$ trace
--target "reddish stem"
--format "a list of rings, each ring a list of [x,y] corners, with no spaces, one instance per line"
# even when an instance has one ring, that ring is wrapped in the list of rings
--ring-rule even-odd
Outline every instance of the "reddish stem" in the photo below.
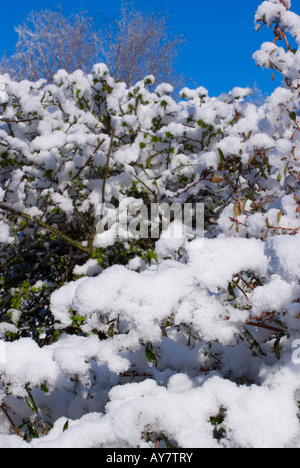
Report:
[[[284,0],[280,0],[280,3],[285,7],[288,12],[289,8],[287,4]]]
[[[8,413],[4,405],[1,405],[0,408],[3,412],[9,421],[13,429],[19,437],[23,439],[23,437],[18,430]]]

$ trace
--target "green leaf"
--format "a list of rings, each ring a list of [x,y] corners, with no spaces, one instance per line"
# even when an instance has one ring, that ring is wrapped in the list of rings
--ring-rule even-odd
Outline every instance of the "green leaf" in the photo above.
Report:
[[[216,426],[221,424],[224,422],[226,414],[226,410],[224,408],[220,408],[220,410],[218,414],[214,416],[210,417],[209,422],[214,426]]]
[[[151,158],[152,160],[151,154],[147,159],[146,164],[146,168],[149,169],[151,168]]]
[[[140,142],[139,145],[141,149],[142,149],[146,148],[146,144],[144,142]]]
[[[177,447],[171,443],[167,437],[163,435],[163,438],[167,448],[170,449],[176,449]]]
[[[149,362],[154,363],[156,365],[158,361],[157,362],[157,358],[153,349],[152,343],[150,342],[146,343],[145,354]]]
[[[151,136],[151,142],[156,143],[157,143],[161,142],[161,138],[156,136]]]
[[[41,390],[45,393],[49,393],[49,391],[46,385],[42,384],[44,385],[41,385]]]
[[[111,324],[108,329],[108,337],[112,338],[114,337],[115,323],[115,322]]]
[[[27,403],[30,409],[35,412],[38,412],[38,408],[32,395],[29,389],[27,387],[26,389],[28,396],[26,400]]]
[[[35,426],[31,423],[27,423],[27,426],[29,431],[29,435],[31,439],[39,439],[39,435]]]
[[[236,217],[240,216],[241,214],[241,210],[240,206],[238,202],[236,202],[234,206],[234,213]]]
[[[223,163],[225,159],[224,155],[221,149],[219,148],[218,147],[219,159],[220,157],[220,162]]]
[[[278,336],[274,343],[274,353],[277,360],[280,360],[281,356],[280,351],[280,341],[283,336],[282,334]]]
[[[81,316],[76,315],[71,317],[72,323],[72,325],[76,327],[76,326],[80,326],[85,322],[86,318],[87,317]]]
[[[289,116],[291,119],[291,120],[296,121],[296,113],[295,112],[291,112],[290,111]]]
[[[60,337],[61,333],[58,329],[54,334],[51,341],[54,343],[55,342],[57,342]]]
[[[53,170],[51,169],[49,169],[45,171],[43,175],[44,178],[49,178],[51,179],[53,175]]]
[[[234,290],[234,289],[231,283],[229,281],[228,286],[228,293],[231,295],[229,296],[236,297]]]
[[[69,425],[69,420],[67,420],[63,427],[63,432],[64,432],[68,429]]]

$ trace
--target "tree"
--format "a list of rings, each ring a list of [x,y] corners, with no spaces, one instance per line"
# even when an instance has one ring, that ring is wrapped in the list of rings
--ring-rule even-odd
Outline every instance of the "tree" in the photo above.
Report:
[[[173,36],[168,32],[166,15],[154,12],[150,13],[144,13],[138,10],[130,3],[124,2],[121,7],[120,17],[111,21],[100,28],[96,28],[93,18],[83,13],[71,16],[67,18],[59,11],[44,10],[40,11],[32,11],[21,25],[16,28],[19,37],[14,54],[10,57],[4,56],[0,64],[0,73],[8,72],[14,80],[28,79],[34,81],[43,78],[49,80],[60,69],[64,69],[70,73],[78,69],[88,72],[94,63],[98,63],[100,59],[108,64],[112,76],[117,80],[121,80],[131,85],[134,81],[142,79],[147,74],[154,74],[157,80],[169,82],[176,84],[180,81],[176,72],[174,66],[180,47],[184,41],[183,36]]]
[[[1,64],[1,71],[10,73],[11,77],[18,80],[25,79],[35,81],[41,78],[50,79],[57,70],[63,68],[69,72],[73,71],[80,68],[86,71],[91,67],[97,56],[97,51],[99,47],[99,39],[98,34],[94,31],[92,18],[88,17],[83,13],[78,14],[67,18],[59,11],[41,10],[43,11],[32,11],[21,25],[15,29],[19,36],[15,53],[10,57],[3,57]]]
[[[173,87],[164,82],[153,89],[150,75],[130,87],[111,78],[106,65],[96,64],[91,73],[58,71],[51,83],[23,81],[17,84],[7,74],[0,77],[0,447],[64,447],[116,448],[133,447],[299,447],[299,434],[300,230],[300,161],[299,72],[300,18],[289,11],[290,0],[263,1],[256,14],[256,25],[268,25],[275,34],[275,43],[264,43],[254,57],[259,65],[280,71],[286,81],[261,106],[245,99],[252,90],[238,88],[212,99],[205,88],[183,89],[179,102],[170,97]],[[205,240],[193,239],[190,229],[179,240],[166,235],[150,240],[124,228],[139,220],[141,208],[167,204],[190,209],[200,202],[206,206]],[[161,222],[158,211],[153,217],[144,216],[147,226]],[[296,39],[297,49],[292,49],[287,33]],[[100,231],[102,214],[107,222],[107,230]],[[276,45],[279,36],[284,40],[284,48]],[[128,212],[127,207],[138,207],[136,212]]]
[[[165,81],[174,84],[178,83],[180,79],[174,68],[180,47],[185,41],[182,35],[172,36],[168,30],[167,23],[167,16],[160,12],[144,13],[134,8],[131,2],[124,1],[122,4],[119,18],[111,22],[103,32],[101,45],[102,49],[102,53],[113,77],[117,80],[123,81],[130,85],[137,81],[142,79],[146,74],[153,74],[158,82]]]

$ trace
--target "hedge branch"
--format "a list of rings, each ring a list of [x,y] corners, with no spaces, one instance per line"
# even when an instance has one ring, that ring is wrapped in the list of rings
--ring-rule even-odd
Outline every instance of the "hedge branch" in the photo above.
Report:
[[[109,165],[112,152],[115,133],[115,129],[112,129],[110,141],[110,143],[106,159],[106,164],[103,173],[102,194],[102,204],[101,209],[100,222],[102,222],[104,216],[105,200],[105,196],[106,184],[109,173]]]
[[[92,252],[90,247],[85,247],[80,244],[70,237],[63,233],[58,229],[41,220],[36,217],[31,216],[26,213],[19,211],[5,205],[0,204],[0,209],[11,213],[17,216],[19,216],[27,220],[32,223],[38,224],[41,227],[51,232],[55,235],[59,237],[67,243],[71,245],[77,249],[82,251],[90,255]]]
[[[3,412],[9,421],[13,429],[20,438],[24,439],[23,437],[14,423],[8,413],[4,405],[1,405],[0,408]]]

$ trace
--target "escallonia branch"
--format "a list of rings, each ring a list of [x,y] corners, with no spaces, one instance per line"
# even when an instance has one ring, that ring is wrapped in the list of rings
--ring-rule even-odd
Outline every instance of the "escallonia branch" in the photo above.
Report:
[[[16,210],[13,208],[8,206],[1,203],[0,205],[0,209],[25,219],[32,223],[37,224],[53,234],[59,237],[64,241],[79,250],[90,255],[92,254],[92,249],[90,245],[87,248],[67,235],[62,232],[58,229],[52,226],[36,217],[31,216],[24,212]]]

